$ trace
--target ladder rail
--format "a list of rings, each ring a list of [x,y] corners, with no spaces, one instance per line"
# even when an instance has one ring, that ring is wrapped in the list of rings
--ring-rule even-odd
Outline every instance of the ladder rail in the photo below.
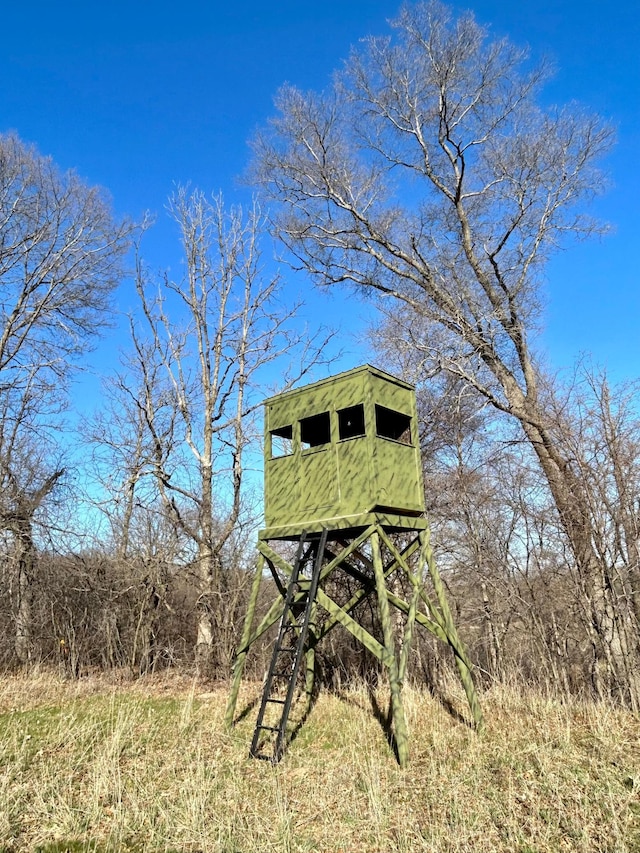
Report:
[[[300,665],[304,654],[311,616],[317,593],[326,547],[328,531],[323,528],[319,540],[312,540],[309,550],[304,551],[307,535],[305,531],[301,536],[293,569],[287,587],[281,622],[264,686],[261,703],[249,755],[258,758],[267,758],[259,749],[261,732],[277,733],[271,760],[274,764],[280,760],[286,748],[286,727],[293,702]],[[310,580],[305,579],[306,599],[295,645],[288,649],[283,649],[283,641],[287,631],[295,627],[295,622],[290,619],[293,615],[292,608],[296,588],[299,589],[300,572],[313,555],[313,565]],[[293,652],[293,661],[288,676],[287,690],[285,699],[275,698],[271,695],[275,679],[284,675],[277,672],[279,657],[284,650]],[[264,725],[265,710],[270,703],[282,706],[278,725]]]
[[[250,749],[250,756],[257,757],[261,729],[270,728],[262,725],[267,705],[270,700],[271,689],[274,680],[278,662],[278,656],[281,650],[282,641],[288,626],[290,608],[294,595],[294,591],[297,585],[302,563],[302,558],[307,534],[303,532],[299,542],[293,570],[288,583],[278,633],[264,685],[261,703]]]
[[[322,567],[328,529],[323,528],[317,548],[303,619],[298,639],[295,658],[291,674],[273,755],[273,763],[277,763],[281,758],[284,752],[286,744],[286,727],[293,700],[300,665],[304,652],[304,648],[308,632],[311,613],[315,602],[319,579]]]

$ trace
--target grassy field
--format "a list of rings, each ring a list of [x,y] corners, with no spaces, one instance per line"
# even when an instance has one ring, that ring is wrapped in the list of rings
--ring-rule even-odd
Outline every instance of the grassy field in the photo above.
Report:
[[[605,705],[557,702],[522,689],[496,688],[483,694],[487,731],[479,738],[458,715],[466,715],[463,696],[451,688],[452,709],[424,692],[405,691],[412,742],[409,769],[399,770],[364,687],[338,695],[323,694],[279,767],[247,758],[256,708],[227,735],[222,726],[227,688],[202,693],[203,687],[175,676],[117,684],[98,679],[64,683],[44,673],[30,677],[6,676],[0,679],[0,851],[160,851],[246,853],[317,851],[384,853],[388,851],[521,851],[640,851],[640,719]],[[259,685],[245,685],[237,709],[243,710],[257,694]]]

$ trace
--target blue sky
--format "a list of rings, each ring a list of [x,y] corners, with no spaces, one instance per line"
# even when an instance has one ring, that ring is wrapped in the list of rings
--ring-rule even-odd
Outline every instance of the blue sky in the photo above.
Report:
[[[159,223],[144,252],[153,267],[176,265],[178,249],[171,224],[162,219],[163,204],[175,183],[188,181],[206,191],[223,191],[227,201],[247,201],[248,190],[237,182],[248,160],[247,138],[272,112],[272,97],[285,80],[304,88],[321,88],[360,36],[384,32],[399,4],[387,0],[325,0],[321,3],[183,0],[179,3],[113,0],[91,4],[67,0],[57,4],[35,0],[27,6],[8,3],[1,13],[5,36],[0,58],[0,131],[13,130],[66,168],[73,167],[87,180],[110,190],[116,211],[138,217],[147,209],[159,214]],[[609,3],[593,0],[539,0],[536,4],[485,0],[453,5],[472,9],[481,23],[491,25],[493,33],[530,46],[534,56],[550,55],[559,70],[546,95],[552,102],[580,101],[611,119],[618,129],[618,144],[607,163],[612,187],[594,208],[614,229],[604,240],[576,246],[551,262],[548,272],[548,304],[543,341],[551,365],[560,370],[587,353],[616,379],[640,377],[640,292],[637,263],[640,130],[639,111],[640,81],[640,19],[635,0]],[[116,348],[112,340],[94,355],[94,368],[106,370]],[[341,305],[313,295],[313,312],[341,312]],[[123,284],[118,299],[123,311],[132,306],[131,284]],[[347,368],[365,360],[347,339]],[[292,294],[308,291],[307,283],[288,274]]]

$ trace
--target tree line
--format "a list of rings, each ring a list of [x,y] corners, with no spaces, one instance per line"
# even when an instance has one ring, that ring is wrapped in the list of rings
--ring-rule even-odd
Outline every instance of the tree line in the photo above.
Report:
[[[146,227],[113,217],[101,191],[86,186],[13,136],[0,137],[0,278],[2,293],[0,470],[4,641],[0,653],[4,665],[54,658],[77,675],[85,666],[131,666],[137,671],[180,663],[218,677],[228,673],[252,567],[252,539],[260,509],[246,465],[259,443],[258,411],[268,374],[277,370],[281,391],[302,379],[325,357],[328,332],[302,330],[278,276],[268,276],[262,254],[267,231],[277,238],[288,260],[320,287],[341,288],[374,301],[378,311],[369,337],[379,365],[416,383],[427,501],[440,566],[480,678],[488,680],[517,677],[640,706],[639,658],[640,508],[638,387],[612,387],[602,371],[579,364],[570,377],[550,373],[536,342],[546,258],[561,245],[602,229],[588,214],[588,204],[604,183],[598,167],[613,140],[610,126],[579,107],[546,107],[543,88],[549,71],[506,40],[492,41],[469,13],[457,17],[438,1],[403,6],[386,38],[368,38],[351,54],[326,91],[305,93],[287,85],[277,95],[275,117],[255,138],[252,175],[265,209],[226,208],[221,198],[179,188],[168,205],[181,239],[185,275],[180,280],[150,275],[141,251]],[[94,473],[83,513],[100,531],[91,547],[66,547],[64,513],[72,483],[59,434],[73,371],[108,318],[111,293],[122,279],[126,253],[133,253],[137,310],[130,319],[130,349],[105,383],[102,413],[82,425],[81,448]],[[327,679],[371,671],[345,640],[325,652]],[[415,654],[413,674],[434,684],[451,664],[425,639]]]

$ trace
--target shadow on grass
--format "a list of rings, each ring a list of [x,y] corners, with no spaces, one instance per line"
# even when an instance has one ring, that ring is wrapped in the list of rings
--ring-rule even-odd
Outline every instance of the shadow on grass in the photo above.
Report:
[[[392,726],[392,711],[391,700],[385,713],[378,702],[374,687],[368,684],[367,690],[374,717],[381,727],[389,746],[393,752],[397,761],[399,762],[399,755],[397,743]]]
[[[456,722],[472,730],[476,730],[473,721],[463,716],[453,704],[451,700],[446,696],[440,687],[428,682],[424,685],[430,694]]]
[[[450,715],[455,721],[468,728],[473,731],[475,731],[475,727],[473,721],[464,716],[457,710],[449,699],[443,695],[436,695],[435,698]]]
[[[85,840],[62,840],[48,843],[44,845],[40,845],[35,848],[35,853],[112,853],[113,847],[107,846],[100,842],[92,839]],[[125,844],[119,848],[123,853],[139,853],[143,848],[139,845],[130,846]]]
[[[243,720],[255,709],[259,702],[261,697],[257,696],[247,704],[238,715],[234,718],[233,723],[234,726]]]
[[[369,702],[374,718],[380,726],[385,738],[397,761],[399,761],[398,747],[393,728],[393,721],[391,700],[386,709],[382,707],[376,694],[376,685],[372,682],[366,682],[366,690]],[[432,684],[426,683],[425,687],[431,695],[456,722],[472,730],[474,729],[473,722],[462,715],[441,689]],[[295,723],[287,739],[283,755],[299,735],[302,729],[309,718],[317,702],[320,691],[320,679],[316,678],[312,695],[308,698],[302,715]],[[363,710],[363,705],[352,695],[341,689],[329,689],[338,699],[346,704]],[[261,696],[257,696],[248,703],[234,720],[234,725],[243,720],[253,711],[260,702]],[[303,701],[306,694],[303,691],[297,702]],[[292,708],[295,709],[297,701]]]
[[[376,684],[367,682],[365,686],[370,704],[374,717],[381,727],[385,737],[397,760],[399,760],[397,744],[393,730],[393,721],[391,704],[390,700],[386,711],[381,707],[376,694]],[[470,729],[475,730],[473,721],[462,715],[441,689],[429,683],[424,683],[424,687],[434,699],[438,702],[454,721]],[[348,705],[364,710],[363,703],[359,702],[357,698],[341,689],[331,691],[338,699]]]
[[[35,847],[35,853],[117,853],[142,853],[146,848],[142,841],[123,841],[116,846],[108,845],[93,839],[85,840],[62,840]],[[166,847],[164,853],[181,853],[180,848]],[[13,853],[13,848],[0,847],[0,853]],[[190,853],[203,853],[198,849],[194,850],[189,846]]]
[[[376,695],[377,684],[366,681],[365,686],[370,706],[374,717],[380,726],[387,742],[390,748],[393,752],[397,760],[399,760],[399,756],[396,739],[393,730],[393,723],[391,702],[385,712],[381,706]],[[367,709],[354,695],[347,693],[341,689],[332,689],[330,692],[347,705],[363,710]]]
[[[293,704],[289,719],[295,712],[300,703],[304,703],[304,710],[300,718],[296,721],[287,738],[283,754],[287,751],[289,747],[298,736],[303,727],[309,718],[317,701],[320,690],[316,680],[312,694],[308,698],[306,693],[303,689]],[[235,718],[233,722],[234,726],[249,716],[259,704],[262,698],[262,693],[248,703]],[[263,743],[258,746],[258,751],[263,750],[267,744]],[[267,758],[267,756],[255,755],[259,758],[262,757]]]
[[[319,686],[316,679],[312,693],[307,699],[302,716],[300,718],[295,724],[288,739],[286,749],[296,739],[312,712],[317,702],[320,690]],[[299,701],[303,701],[306,695],[304,690]]]

